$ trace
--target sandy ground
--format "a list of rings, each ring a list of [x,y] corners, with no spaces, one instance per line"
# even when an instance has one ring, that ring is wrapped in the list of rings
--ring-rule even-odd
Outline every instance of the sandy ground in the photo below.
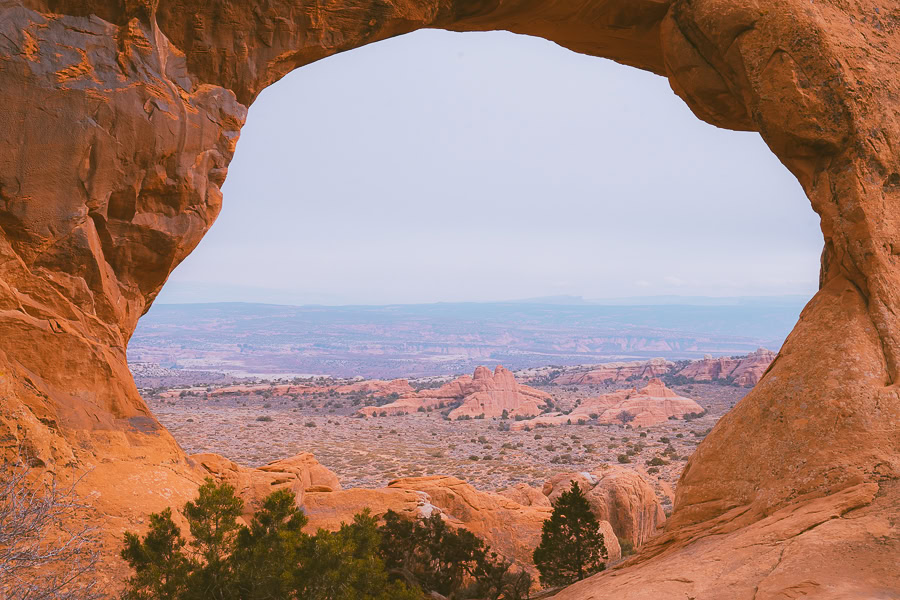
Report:
[[[623,425],[575,424],[524,431],[505,431],[504,420],[492,419],[448,422],[437,412],[364,419],[353,416],[363,397],[326,394],[293,398],[262,395],[208,397],[204,393],[172,399],[160,398],[158,389],[144,395],[156,415],[188,453],[215,452],[245,465],[255,466],[302,452],[313,452],[317,459],[340,477],[344,487],[381,487],[394,478],[435,474],[455,475],[484,490],[495,490],[523,482],[540,487],[552,474],[563,471],[587,471],[604,462],[619,464],[625,458],[629,466],[659,478],[658,493],[666,509],[671,508],[671,493],[689,455],[710,429],[748,390],[724,385],[694,384],[673,387],[679,394],[691,397],[710,412],[704,417],[690,421],[676,420],[645,429],[633,429]],[[553,395],[558,407],[572,407],[580,399],[622,386],[548,386],[539,386]],[[653,467],[648,463],[656,457],[667,463]]]

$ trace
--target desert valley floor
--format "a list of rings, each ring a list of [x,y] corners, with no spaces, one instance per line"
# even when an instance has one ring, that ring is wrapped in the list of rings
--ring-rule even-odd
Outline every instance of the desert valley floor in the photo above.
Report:
[[[247,380],[234,381],[213,373],[184,374],[166,370],[136,372],[138,382],[151,409],[188,453],[215,452],[249,467],[308,451],[340,477],[343,487],[381,487],[394,478],[438,474],[456,476],[483,490],[499,490],[523,483],[539,488],[556,473],[590,471],[602,463],[621,464],[642,473],[653,486],[665,511],[671,510],[675,485],[690,454],[719,418],[734,406],[749,390],[724,381],[688,382],[668,376],[664,378],[676,394],[695,400],[707,412],[698,418],[671,418],[650,427],[634,427],[627,423],[600,423],[595,417],[568,419],[558,426],[534,425],[500,417],[449,420],[439,411],[362,418],[357,412],[361,406],[388,404],[392,397],[357,391],[340,393],[349,386],[365,387],[361,381],[319,379],[313,394],[277,394],[279,381]],[[566,414],[583,401],[616,390],[642,387],[648,381],[632,376],[629,381],[563,385],[554,382],[572,374],[544,368],[515,372],[516,380],[551,395],[554,410]],[[410,381],[414,388],[434,388],[452,377]]]

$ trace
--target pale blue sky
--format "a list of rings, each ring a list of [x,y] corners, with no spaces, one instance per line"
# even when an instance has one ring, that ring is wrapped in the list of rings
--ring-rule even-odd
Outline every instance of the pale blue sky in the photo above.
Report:
[[[727,295],[813,294],[822,242],[817,219],[796,181],[768,150],[758,135],[719,130],[696,119],[663,78],[600,59],[575,54],[543,40],[504,33],[470,34],[423,31],[338,55],[300,69],[265,91],[252,107],[225,185],[223,214],[199,247],[173,274],[159,302],[248,301],[283,303],[367,304],[497,300],[567,294],[592,298],[666,294]]]

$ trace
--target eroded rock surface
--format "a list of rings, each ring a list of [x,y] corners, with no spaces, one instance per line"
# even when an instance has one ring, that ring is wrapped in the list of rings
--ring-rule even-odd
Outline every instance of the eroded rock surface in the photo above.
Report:
[[[576,51],[609,58],[667,76],[673,89],[700,119],[721,127],[758,132],[802,185],[821,221],[824,243],[819,287],[769,371],[702,443],[684,471],[666,532],[625,566],[564,591],[562,598],[660,598],[672,591],[693,598],[890,597],[900,590],[896,515],[900,469],[900,289],[898,224],[900,124],[898,120],[900,8],[873,0],[564,0],[546,1],[400,0],[311,3],[220,0],[1,0],[0,5],[0,339],[0,436],[6,449],[25,445],[36,462],[65,473],[84,472],[97,510],[111,530],[130,524],[132,518],[191,497],[205,471],[187,458],[142,403],[126,367],[126,346],[138,319],[147,309],[173,268],[195,247],[221,209],[220,189],[250,102],[262,89],[293,69],[340,51],[427,26],[467,31],[501,29],[544,37]]]
[[[259,468],[252,469],[243,467],[216,454],[199,454],[191,456],[214,480],[229,483],[244,501],[245,517],[249,517],[258,510],[267,496],[278,489],[287,489],[293,492],[299,504],[304,504],[306,492],[327,492],[341,490],[341,485],[337,476],[321,464],[309,452],[289,458],[273,462]]]
[[[532,554],[540,539],[542,524],[551,514],[550,503],[525,505],[504,495],[480,491],[465,482],[453,477],[431,476],[393,480],[387,487],[378,489],[352,489],[330,492],[309,491],[304,497],[304,507],[310,519],[310,528],[338,528],[341,522],[349,522],[357,512],[368,507],[377,518],[392,510],[410,518],[427,517],[437,511],[450,526],[468,529],[481,538],[496,551],[525,568],[533,569]]]
[[[637,547],[642,545],[658,533],[658,529],[665,523],[666,519],[663,509],[650,484],[639,474],[633,470],[618,466],[601,466],[591,472],[558,474],[545,484],[543,491],[551,502],[555,502],[560,495],[571,488],[573,482],[577,482],[587,498],[595,515],[601,520],[609,522],[617,537],[630,541]]]

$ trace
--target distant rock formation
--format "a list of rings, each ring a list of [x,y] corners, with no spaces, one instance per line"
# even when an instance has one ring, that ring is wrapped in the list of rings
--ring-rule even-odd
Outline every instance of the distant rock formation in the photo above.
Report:
[[[396,401],[379,407],[371,406],[360,409],[359,414],[373,416],[384,413],[388,415],[400,415],[450,406],[455,406],[448,416],[451,420],[484,416],[486,418],[501,417],[505,411],[509,417],[529,417],[538,415],[551,399],[549,394],[517,383],[512,372],[498,364],[493,373],[487,367],[481,366],[476,368],[473,376],[462,376],[434,390],[425,390],[404,395]]]
[[[333,393],[342,394],[361,393],[383,397],[395,394],[399,395],[413,393],[414,390],[405,379],[387,380],[366,380],[343,384],[327,385],[306,383],[300,384],[252,384],[227,386],[215,389],[207,394],[211,397],[229,395],[235,395],[267,392],[276,396],[295,395],[308,395],[318,393]],[[176,394],[182,390],[171,390]]]
[[[693,400],[679,395],[665,386],[661,380],[655,378],[639,391],[635,388],[620,390],[585,400],[568,414],[558,413],[550,413],[527,420],[518,421],[511,425],[512,429],[519,430],[529,427],[558,425],[596,418],[601,423],[611,424],[617,423],[643,427],[648,427],[665,422],[671,418],[682,418],[686,415],[703,413],[705,409]]]
[[[697,382],[724,381],[743,387],[751,387],[756,384],[776,357],[776,353],[760,347],[757,351],[741,357],[725,357],[713,358],[710,354],[677,370],[675,363],[662,358],[656,358],[646,361],[605,363],[588,368],[568,371],[554,378],[552,382],[559,385],[578,385],[616,383],[637,379],[650,379],[672,374]]]
[[[738,386],[751,387],[757,383],[775,358],[777,354],[764,348],[759,348],[758,350],[744,357],[731,358],[727,357],[714,358],[708,355],[703,359],[691,363],[674,374],[696,382],[727,380]]]
[[[616,465],[601,465],[592,472],[568,473],[558,474],[545,483],[543,492],[553,503],[564,492],[570,489],[573,481],[578,483],[587,498],[596,517],[601,520],[609,522],[618,538],[629,540],[637,547],[641,545],[656,534],[666,521],[665,513],[651,485],[636,471]]]
[[[379,396],[389,396],[393,394],[406,394],[414,391],[406,379],[396,379],[391,381],[377,380],[366,380],[338,386],[333,389],[338,394],[363,393]]]
[[[662,376],[668,374],[676,364],[663,358],[655,358],[647,361],[604,363],[588,371],[567,372],[555,378],[552,382],[560,385],[616,383],[636,378],[647,379]]]

